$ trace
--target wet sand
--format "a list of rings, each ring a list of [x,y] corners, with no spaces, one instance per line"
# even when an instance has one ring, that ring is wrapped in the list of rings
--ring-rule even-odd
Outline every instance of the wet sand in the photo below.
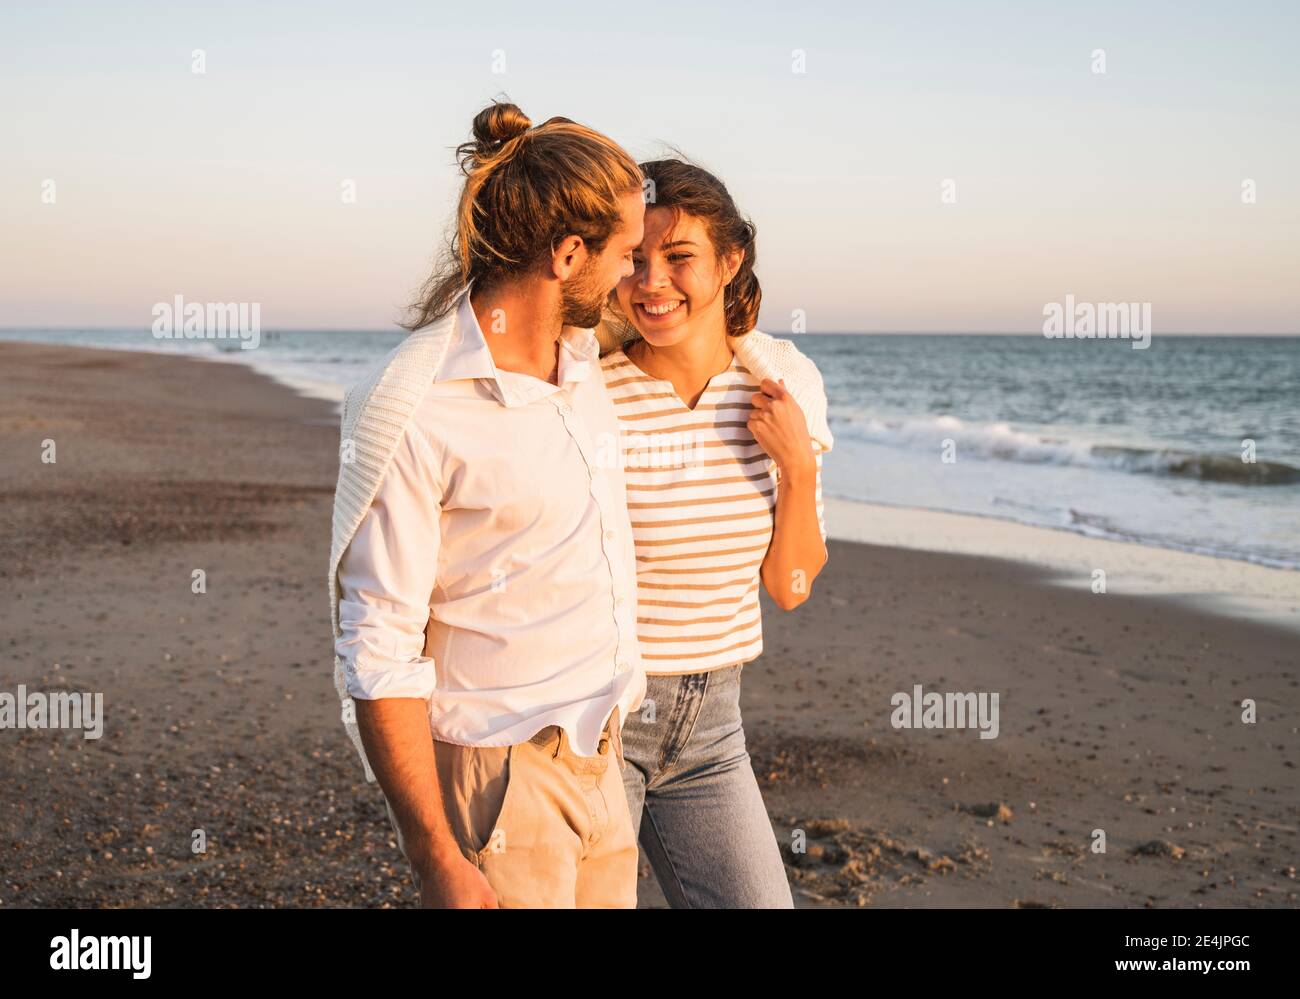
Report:
[[[0,729],[0,906],[410,906],[415,901],[376,787],[367,783],[338,718],[325,587],[338,422],[329,403],[302,398],[241,366],[125,352],[0,343],[0,690],[103,691],[104,737],[87,741],[78,730]],[[1300,797],[1296,773],[1300,645],[1295,631],[1169,598],[1061,587],[1049,570],[1018,562],[837,541],[810,602],[789,615],[764,602],[766,654],[746,667],[742,695],[750,751],[800,906],[1242,906],[1295,907]],[[970,730],[893,728],[891,697],[918,684],[926,691],[999,693],[999,737],[985,740]],[[642,905],[663,904],[647,867],[641,882]],[[1241,701],[1256,702],[1258,721],[1243,724]],[[1094,852],[1095,830],[1105,830],[1106,852]],[[204,572],[206,592],[193,593],[194,571]]]

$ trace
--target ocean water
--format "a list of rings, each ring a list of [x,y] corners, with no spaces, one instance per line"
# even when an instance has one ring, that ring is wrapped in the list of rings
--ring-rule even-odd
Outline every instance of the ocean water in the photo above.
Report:
[[[1128,540],[1300,569],[1300,338],[1154,336],[1147,350],[1136,350],[1125,340],[1051,340],[1038,336],[808,336],[797,341],[824,374],[836,447],[827,459],[824,486],[831,494],[889,504],[985,515],[1106,538]],[[1254,441],[1254,463],[1243,462],[1243,441]]]
[[[836,444],[823,467],[825,494],[876,503],[980,515],[1300,570],[1300,337],[1154,337],[1148,350],[1134,350],[1126,340],[1052,340],[1037,336],[959,335],[805,335],[794,338],[824,374]],[[402,332],[265,332],[257,350],[238,349],[235,341],[157,341],[147,332],[92,330],[8,330],[0,338],[185,353],[250,366],[305,393],[333,400],[402,338]],[[1242,459],[1251,441],[1255,460]]]

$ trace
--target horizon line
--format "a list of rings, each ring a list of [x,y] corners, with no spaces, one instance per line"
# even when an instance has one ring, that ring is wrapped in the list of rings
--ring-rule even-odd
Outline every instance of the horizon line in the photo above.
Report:
[[[760,332],[767,332],[773,336],[796,338],[806,336],[1044,336],[1042,331],[940,329],[910,330],[879,329],[871,330],[822,330],[799,333],[763,330],[756,328]],[[148,327],[75,325],[71,326],[34,326],[0,325],[0,332],[118,332],[131,333],[150,332]],[[401,333],[408,336],[410,332],[398,327],[336,327],[296,326],[292,327],[272,327],[259,331],[263,333]],[[1300,337],[1300,330],[1284,332],[1232,332],[1201,330],[1177,330],[1173,331],[1151,331],[1150,336],[1288,337]],[[1098,335],[1091,337],[1071,337],[1068,339],[1126,339],[1123,337]],[[184,340],[222,339],[218,337],[197,337],[173,337],[165,339]]]

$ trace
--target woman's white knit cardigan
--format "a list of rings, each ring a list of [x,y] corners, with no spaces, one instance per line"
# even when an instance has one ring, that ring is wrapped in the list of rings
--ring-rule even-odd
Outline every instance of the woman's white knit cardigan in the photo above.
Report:
[[[334,639],[340,637],[338,567],[341,559],[371,505],[409,421],[432,384],[451,340],[459,299],[442,319],[410,335],[369,375],[347,392],[342,405],[339,475],[335,495],[328,583]],[[741,362],[758,378],[783,379],[805,415],[811,435],[827,451],[833,443],[826,416],[827,405],[821,376],[815,365],[790,342],[756,331],[728,340]],[[335,655],[334,684],[342,702],[344,726],[362,760],[368,783],[376,780],[365,753],[346,686],[342,660]],[[596,331],[606,351],[619,344],[623,338],[602,327]]]

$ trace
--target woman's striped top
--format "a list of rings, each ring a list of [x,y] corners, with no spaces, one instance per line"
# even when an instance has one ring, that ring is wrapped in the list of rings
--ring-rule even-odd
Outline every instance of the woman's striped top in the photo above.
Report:
[[[618,414],[629,512],[635,543],[638,585],[638,631],[644,668],[650,675],[699,672],[750,661],[761,654],[760,571],[772,534],[777,488],[777,469],[747,427],[758,380],[733,356],[729,368],[710,379],[694,410],[687,408],[670,382],[652,377],[636,366],[620,349],[601,358],[605,382]],[[821,453],[817,453],[817,513],[825,539],[821,485]]]

